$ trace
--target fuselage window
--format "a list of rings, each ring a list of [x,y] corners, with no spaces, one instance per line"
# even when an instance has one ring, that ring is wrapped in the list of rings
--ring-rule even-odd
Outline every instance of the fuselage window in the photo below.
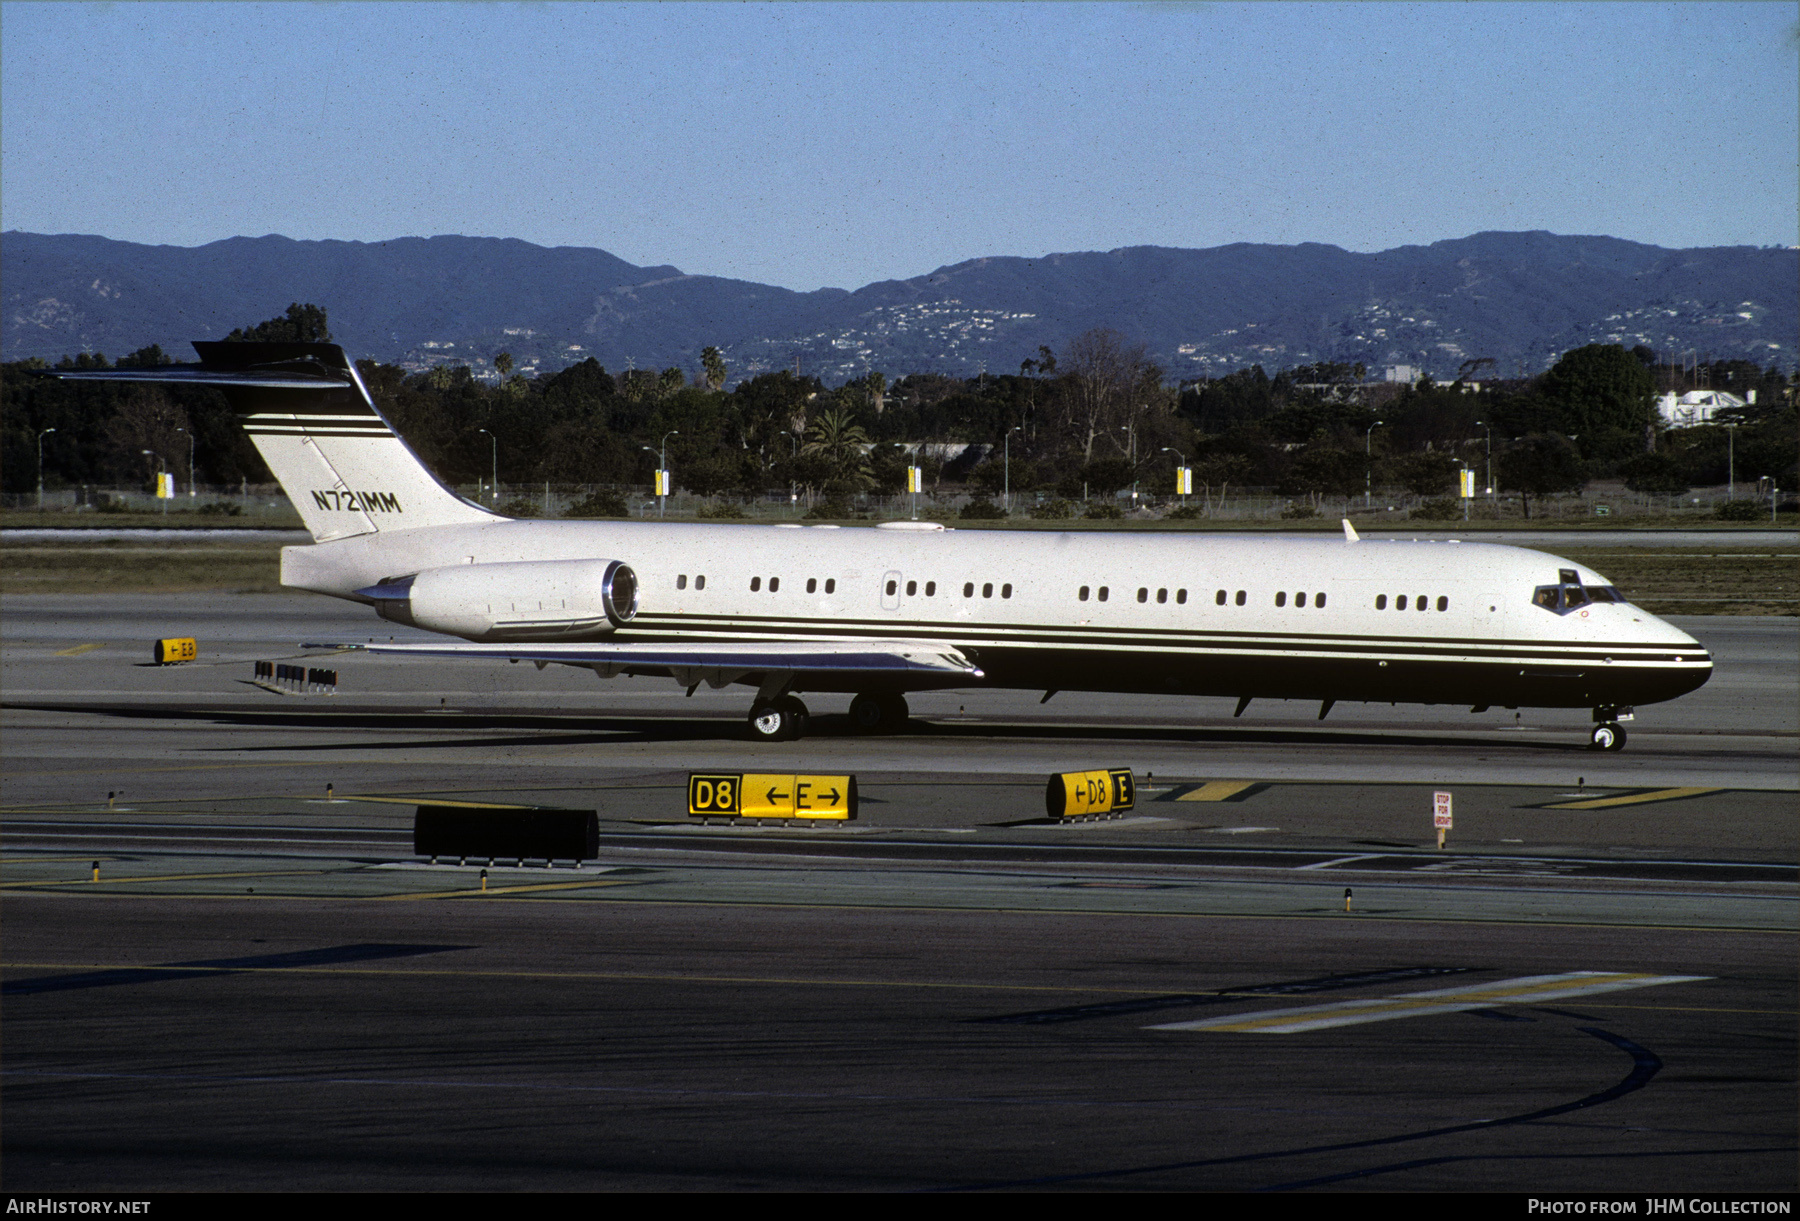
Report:
[[[835,579],[831,579],[827,578],[825,585],[825,592],[832,595],[835,591]]]
[[[1388,599],[1387,595],[1383,594],[1376,597],[1375,604],[1375,608],[1379,610],[1385,610],[1387,607]]]
[[[1223,606],[1227,604],[1227,591],[1221,589],[1216,592],[1215,599],[1216,605]]]
[[[807,582],[806,591],[809,595],[817,591],[817,578],[808,578]]]
[[[1429,600],[1428,596],[1421,595],[1416,598],[1416,609],[1421,612],[1429,610]]]
[[[695,590],[703,590],[705,587],[706,579],[704,575],[698,575],[695,580]]]
[[[974,593],[974,587],[973,583],[966,583],[963,587],[962,596],[966,598],[972,598]]]
[[[1307,594],[1304,592],[1298,592],[1295,596],[1295,605],[1299,608],[1305,608],[1307,605]]]
[[[993,585],[990,583],[984,583],[982,587],[982,598],[991,598],[993,595]]]
[[[1105,602],[1108,600],[1109,592],[1109,587],[1098,587],[1097,594],[1098,601]]]
[[[1448,600],[1447,596],[1439,596],[1437,600],[1437,611],[1442,612],[1447,611],[1448,607]]]
[[[1176,597],[1177,604],[1184,604],[1187,602],[1188,591],[1185,589],[1178,589]]]
[[[935,596],[935,581],[928,581],[925,587],[925,593],[927,597],[931,597]]]
[[[1082,586],[1078,592],[1078,600],[1084,602],[1088,600],[1090,595],[1090,589],[1086,586]]]
[[[1397,610],[1405,611],[1408,607],[1408,597],[1405,595],[1400,595],[1396,597],[1395,606]]]
[[[1159,588],[1156,599],[1159,604],[1163,604],[1167,602],[1168,598],[1168,590],[1165,588]]]
[[[1238,590],[1235,596],[1235,605],[1242,606],[1246,604],[1246,590]]]
[[[898,586],[897,580],[890,580],[886,582],[885,592],[888,596],[892,596],[896,594]]]
[[[1001,595],[1003,599],[1010,599],[1012,592],[1012,587],[1010,583],[1002,585]]]
[[[1315,594],[1314,602],[1315,608],[1324,608],[1326,605],[1326,594],[1322,592]]]
[[[1148,588],[1140,587],[1137,592],[1137,602],[1142,603],[1147,602],[1148,596]]]
[[[1276,607],[1280,608],[1286,605],[1286,592],[1278,592],[1275,596],[1274,602]]]
[[[687,585],[687,576],[685,574],[677,576],[676,587],[679,590],[684,590]]]
[[[917,591],[917,582],[914,580],[908,580],[906,587],[906,595],[909,597],[915,596]]]
[[[752,577],[750,584],[750,588],[752,592],[760,592],[761,582],[761,577]]]
[[[769,584],[769,589],[771,593],[778,592],[780,581],[779,577],[771,577]]]

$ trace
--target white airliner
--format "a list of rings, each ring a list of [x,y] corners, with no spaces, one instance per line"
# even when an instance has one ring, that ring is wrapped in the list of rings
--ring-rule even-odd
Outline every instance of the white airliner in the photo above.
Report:
[[[366,646],[375,653],[494,658],[587,667],[604,679],[626,674],[671,677],[684,688],[753,686],[750,734],[765,741],[803,736],[808,716],[799,692],[853,693],[849,717],[863,731],[893,730],[907,718],[907,691],[984,687],[1193,696],[1237,697],[1237,716],[1256,698],[1317,700],[1321,720],[1337,701],[1593,709],[1592,747],[1620,750],[1634,705],[1670,700],[1707,682],[1712,658],[1692,637],[1633,605],[1599,573],[1539,551],[1479,543],[1360,541],[1346,521],[1344,540],[1207,535],[947,530],[934,523],[890,522],[874,528],[508,520],[441,485],[382,417],[338,345],[198,342],[199,365],[55,371],[51,377],[210,384],[224,391],[316,541],[282,549],[282,584],[368,604],[383,618],[461,640]]]

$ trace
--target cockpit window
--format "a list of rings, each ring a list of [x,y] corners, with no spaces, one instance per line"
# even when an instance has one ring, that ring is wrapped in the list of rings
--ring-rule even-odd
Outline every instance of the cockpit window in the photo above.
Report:
[[[1577,584],[1537,586],[1531,599],[1534,605],[1560,615],[1590,604],[1607,603],[1623,604],[1628,601],[1621,591],[1612,586],[1584,586]]]

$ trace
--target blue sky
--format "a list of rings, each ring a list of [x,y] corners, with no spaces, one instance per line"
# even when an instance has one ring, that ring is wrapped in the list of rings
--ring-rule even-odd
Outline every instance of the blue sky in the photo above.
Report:
[[[240,234],[366,240],[450,232],[603,248],[629,261],[810,289],[916,275],[973,257],[1154,245],[1325,242],[1364,252],[1494,229],[1604,234],[1667,246],[1794,244],[1800,202],[1800,7],[1790,3],[714,4],[90,3],[0,3],[0,226],[190,246]]]

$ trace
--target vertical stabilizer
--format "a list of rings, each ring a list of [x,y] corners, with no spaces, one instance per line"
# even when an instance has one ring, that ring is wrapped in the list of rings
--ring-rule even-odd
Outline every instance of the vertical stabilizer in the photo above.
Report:
[[[352,365],[338,345],[318,343],[195,342],[204,367],[244,374],[312,369],[333,383],[305,389],[239,384],[223,385],[254,444],[318,541],[374,532],[496,520],[494,515],[466,501],[439,482],[381,416]]]
[[[485,523],[504,519],[458,496],[435,477],[382,417],[341,347],[330,343],[194,342],[202,363],[114,369],[51,370],[45,375],[70,380],[105,380],[210,385],[225,393],[258,450],[316,541],[439,525]]]

